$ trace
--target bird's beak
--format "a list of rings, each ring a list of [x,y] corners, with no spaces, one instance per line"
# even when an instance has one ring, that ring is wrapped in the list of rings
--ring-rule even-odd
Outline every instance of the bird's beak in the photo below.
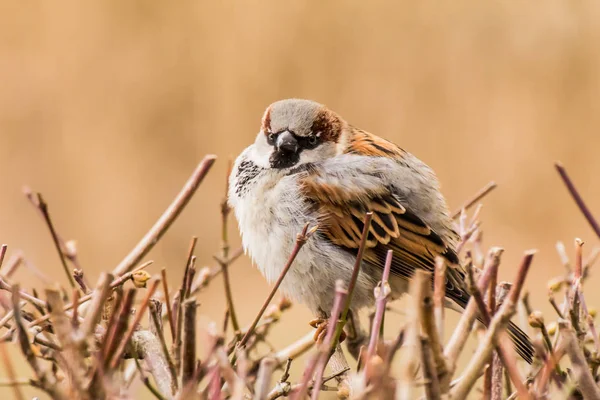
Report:
[[[292,133],[288,131],[285,131],[280,133],[277,137],[276,144],[276,148],[278,151],[290,153],[295,153],[298,151],[299,147],[298,143],[296,139]]]

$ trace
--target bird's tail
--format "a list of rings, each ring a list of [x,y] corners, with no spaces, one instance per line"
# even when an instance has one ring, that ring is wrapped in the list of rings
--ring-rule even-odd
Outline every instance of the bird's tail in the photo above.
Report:
[[[534,351],[532,343],[530,339],[525,332],[521,330],[518,326],[511,322],[510,321],[507,329],[510,337],[510,338],[513,343],[515,350],[527,363],[531,364],[533,360],[533,353]]]

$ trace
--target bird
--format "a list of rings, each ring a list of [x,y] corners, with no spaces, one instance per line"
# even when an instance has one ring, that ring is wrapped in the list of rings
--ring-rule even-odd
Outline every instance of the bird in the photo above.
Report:
[[[374,290],[381,278],[384,263],[388,250],[394,251],[389,282],[394,299],[407,293],[410,280],[417,269],[433,272],[437,256],[447,264],[446,301],[448,307],[462,311],[470,299],[465,271],[455,250],[460,237],[454,229],[453,221],[434,171],[420,159],[389,141],[352,125],[331,109],[315,101],[300,99],[283,99],[269,105],[263,115],[260,129],[253,144],[244,149],[235,161],[229,179],[228,200],[237,220],[244,249],[268,282],[274,282],[279,276],[294,247],[297,235],[307,223],[318,229],[297,255],[293,265],[281,283],[280,289],[285,296],[305,304],[315,316],[328,317],[333,305],[336,281],[341,280],[348,286],[361,239],[365,213],[373,212],[363,257],[351,302],[351,311],[355,312],[374,304]],[[525,333],[511,322],[507,330],[517,352],[526,362],[532,363],[533,346]]]

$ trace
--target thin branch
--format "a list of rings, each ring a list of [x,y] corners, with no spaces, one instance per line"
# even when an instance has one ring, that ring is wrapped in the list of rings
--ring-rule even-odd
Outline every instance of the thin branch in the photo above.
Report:
[[[427,337],[421,337],[421,360],[423,368],[423,376],[425,380],[425,384],[426,400],[437,400],[441,399],[441,392],[440,383],[438,377],[438,371],[436,368],[432,351],[430,342]]]
[[[182,352],[182,384],[183,386],[187,385],[194,375],[196,364],[196,312],[197,306],[195,298],[189,298],[183,303],[184,317],[183,328],[184,334]]]
[[[166,268],[162,268],[161,273],[163,286],[164,296],[166,304],[167,316],[170,328],[172,340],[175,340],[175,322],[171,307],[171,303],[167,278]]]
[[[272,358],[266,358],[261,361],[254,389],[255,391],[254,400],[262,400],[266,399],[269,393],[270,382],[276,363]]]
[[[325,369],[331,354],[331,348],[336,345],[332,344],[335,339],[335,332],[338,325],[338,319],[344,302],[347,298],[348,294],[343,287],[343,282],[338,280],[336,283],[336,288],[334,300],[334,303],[329,320],[326,335],[315,361],[317,369],[315,380],[315,386],[311,397],[313,400],[317,400],[321,386]],[[308,386],[308,380],[312,374],[308,375],[305,371],[304,380],[305,386],[298,392],[297,397],[298,399],[302,399],[303,392]]]
[[[137,369],[140,375],[140,377],[143,383],[154,396],[159,400],[167,400],[167,399],[158,389],[154,387],[150,381],[150,380],[145,374],[137,358],[133,358]]]
[[[121,340],[119,345],[116,350],[112,356],[112,362],[109,367],[114,370],[118,365],[121,360],[121,358],[125,351],[125,349],[138,326],[145,312],[151,298],[160,283],[160,279],[156,279],[152,284],[148,290],[146,295],[135,315],[134,320],[130,325],[129,328]]]
[[[7,244],[2,244],[2,246],[0,246],[0,270],[1,270],[6,252],[8,247]]]
[[[113,271],[113,274],[117,276],[122,275],[132,270],[160,239],[185,207],[208,172],[217,158],[213,155],[208,155],[202,160],[171,204],[163,214],[129,254],[125,257]]]
[[[491,358],[494,347],[500,333],[506,326],[510,320],[511,314],[514,314],[514,305],[512,311],[510,307],[503,307],[494,317],[489,325],[484,337],[466,368],[462,378],[458,382],[451,390],[451,397],[458,399],[466,399],[484,368]]]
[[[467,210],[497,187],[497,184],[493,181],[491,181],[487,184],[476,193],[473,198],[468,201],[464,204],[452,214],[452,219],[456,219],[457,217],[461,215],[462,210]]]
[[[579,342],[568,320],[559,320],[558,323],[560,334],[565,343],[565,349],[571,361],[573,373],[577,387],[583,398],[590,399],[600,399],[600,389],[597,385],[590,371],[585,357],[579,345]]]
[[[228,163],[227,172],[225,178],[225,194],[221,202],[221,255],[220,260],[227,260],[229,256],[228,225],[228,219],[231,209],[228,203],[229,179],[232,168],[231,158]],[[234,333],[239,336],[240,327],[233,301],[233,297],[229,272],[228,264],[224,262],[218,261],[223,275],[223,282],[229,315]]]
[[[560,175],[563,181],[574,200],[582,213],[598,237],[600,239],[600,226],[585,203],[583,199],[577,190],[574,184],[567,173],[563,165],[559,162],[555,162],[555,167]]]
[[[361,236],[361,240],[358,248],[352,274],[348,286],[348,292],[343,310],[337,325],[335,335],[331,344],[331,350],[335,349],[340,338],[344,327],[347,321],[353,294],[361,267],[363,255],[365,250],[371,225],[371,221],[373,216],[373,212],[366,212],[363,222],[363,228]]]
[[[155,300],[151,300],[149,307],[150,332],[154,338],[156,338],[158,342],[158,352],[160,352],[160,359],[150,361],[156,368],[160,368],[159,374],[160,373],[162,377],[168,374],[168,383],[165,387],[169,386],[170,392],[174,392],[177,387],[177,375],[175,367],[169,354],[168,347],[165,340],[163,330],[161,324],[161,305],[159,301]],[[156,342],[152,341],[152,345],[154,346]],[[133,341],[135,338],[135,333],[132,339]],[[155,374],[155,380],[157,377]]]
[[[114,289],[124,284],[128,280],[132,278],[133,274],[142,270],[153,263],[153,261],[148,261],[140,266],[134,269],[134,270],[123,275],[111,282],[110,288]],[[50,319],[49,313],[29,323],[29,327],[36,326]],[[92,299],[93,293],[84,296],[79,299],[79,305],[80,305]],[[72,309],[75,304],[71,303],[65,306],[64,311],[68,311]]]
[[[86,315],[80,328],[82,340],[83,339],[87,338],[94,330],[99,321],[104,308],[104,304],[110,293],[110,284],[114,278],[110,273],[103,272],[98,281],[96,288],[92,293],[92,302],[88,308]]]
[[[367,354],[367,358],[371,358],[375,354],[377,347],[386,307],[387,300],[391,292],[391,289],[388,282],[393,256],[393,250],[388,250],[381,281],[376,289],[376,309],[375,316],[373,319],[371,334]]]
[[[23,262],[23,256],[20,252],[16,252],[18,253],[12,255],[5,264],[4,263],[1,270],[0,268],[0,276],[5,278],[9,278],[15,273],[17,269]]]
[[[281,272],[279,277],[256,317],[250,327],[241,340],[238,345],[239,348],[243,348],[251,337],[257,325],[279,287],[292,265],[297,255],[306,242],[316,230],[318,226],[315,226],[309,230],[309,224],[307,223],[300,234],[298,234],[295,244],[286,264]]]
[[[458,357],[462,351],[470,333],[475,320],[477,316],[477,307],[475,299],[471,298],[468,303],[451,338],[445,348],[444,353],[452,372],[455,370]],[[492,248],[489,252],[485,263],[483,272],[480,277],[478,283],[479,290],[483,292],[487,289],[493,276],[496,272],[499,266],[503,249],[499,248]]]
[[[423,279],[426,283],[422,289],[422,301],[419,305],[421,312],[421,317],[420,322],[423,330],[427,337],[427,344],[430,348],[424,351],[430,351],[433,358],[436,374],[435,379],[440,380],[437,385],[441,385],[442,392],[446,393],[449,388],[450,378],[448,375],[449,370],[446,359],[443,353],[443,346],[436,327],[434,313],[432,294],[430,283],[431,281],[431,274],[418,269],[417,274],[425,274]]]
[[[436,257],[436,260],[434,274],[434,297],[433,295],[434,315],[436,324],[438,331],[439,340],[443,342],[444,334],[444,316],[445,310],[446,278],[447,267],[446,263],[442,257]]]
[[[134,332],[131,340],[133,357],[137,359],[143,359],[145,364],[162,394],[171,398],[177,388],[177,383],[176,378],[172,374],[168,357],[165,353],[157,336],[146,330],[141,330]]]
[[[415,373],[421,360],[421,352],[420,329],[423,317],[423,310],[422,306],[426,292],[431,283],[430,276],[424,270],[417,270],[414,275],[409,284],[410,301],[408,310],[404,336],[405,350],[400,368],[396,391],[396,398],[406,399],[410,399],[414,397],[415,381]]]
[[[25,187],[24,189],[24,193],[31,203],[39,209],[44,219],[52,237],[56,249],[65,273],[67,275],[69,283],[72,288],[76,286],[70,270],[66,262],[65,255],[62,249],[60,240],[54,227],[48,210],[48,206],[39,192],[33,193],[29,188]]]
[[[1,355],[5,370],[9,378],[10,382],[17,382],[17,377],[13,366],[10,357],[6,348],[7,344],[5,343],[0,343],[0,355]],[[21,388],[19,384],[15,384],[10,386],[12,386],[15,399],[20,400],[25,400],[25,398]]]

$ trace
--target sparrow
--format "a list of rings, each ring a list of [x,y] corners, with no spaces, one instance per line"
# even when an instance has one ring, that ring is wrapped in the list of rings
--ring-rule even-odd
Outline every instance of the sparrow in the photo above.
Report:
[[[297,235],[307,223],[318,226],[317,231],[299,253],[280,287],[283,294],[306,305],[316,316],[326,316],[333,306],[336,280],[342,280],[348,285],[361,238],[364,215],[371,210],[373,214],[360,271],[352,297],[351,310],[355,312],[374,303],[374,290],[381,278],[384,263],[388,249],[393,251],[390,282],[393,297],[399,297],[408,291],[408,284],[416,269],[433,272],[436,257],[441,256],[447,264],[446,293],[448,306],[460,311],[465,308],[469,299],[465,273],[455,250],[459,237],[453,228],[453,222],[436,176],[430,167],[413,155],[387,140],[351,125],[335,112],[314,101],[298,99],[286,99],[270,104],[264,113],[260,130],[253,144],[243,150],[236,160],[229,178],[229,202],[237,219],[244,248],[269,283],[277,279],[295,245]],[[534,349],[527,335],[512,322],[507,329],[517,352],[522,358],[531,363]]]

